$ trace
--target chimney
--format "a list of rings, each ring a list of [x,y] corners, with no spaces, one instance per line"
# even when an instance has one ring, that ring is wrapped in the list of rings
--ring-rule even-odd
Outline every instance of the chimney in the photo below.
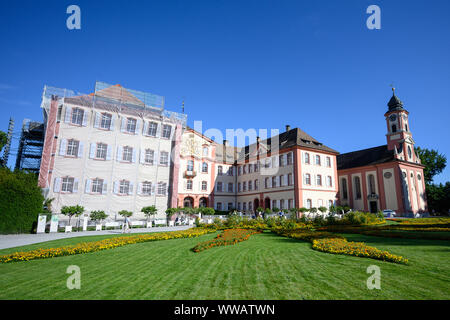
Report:
[[[291,126],[290,125],[286,125],[286,132],[290,131],[291,130]]]

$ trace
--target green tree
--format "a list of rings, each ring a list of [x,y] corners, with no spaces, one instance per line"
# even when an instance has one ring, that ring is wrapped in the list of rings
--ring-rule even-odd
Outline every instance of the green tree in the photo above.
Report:
[[[445,169],[447,160],[445,155],[441,154],[437,151],[432,149],[421,149],[420,147],[416,147],[416,150],[422,163],[425,167],[423,171],[424,171],[424,178],[426,184],[431,184],[433,180],[434,176],[440,173]]]
[[[157,214],[157,210],[155,206],[145,206],[147,207],[143,207],[141,210],[147,218],[147,220],[151,217]]]
[[[80,206],[81,205],[78,205],[74,206],[63,206],[61,209],[61,213],[67,216],[69,216],[69,224],[70,226],[71,218],[74,216],[78,217],[79,216],[84,212],[84,207]]]
[[[125,210],[122,210],[118,212],[118,214],[125,218],[125,217],[129,217],[133,215],[133,212]]]
[[[1,131],[0,132],[0,152],[1,152],[3,148],[6,144],[7,140],[7,134],[5,132]]]
[[[92,211],[90,215],[90,219],[96,222],[100,222],[108,217],[108,216],[104,211],[98,210],[96,211]]]
[[[323,206],[322,206],[318,208],[319,211],[324,214],[325,213],[327,212],[327,208]]]

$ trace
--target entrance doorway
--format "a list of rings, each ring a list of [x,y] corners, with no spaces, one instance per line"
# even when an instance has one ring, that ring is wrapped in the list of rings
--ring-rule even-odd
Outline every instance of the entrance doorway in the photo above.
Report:
[[[265,201],[265,208],[270,208],[270,204],[271,204],[270,198],[266,198]]]
[[[186,207],[192,208],[194,203],[194,199],[191,197],[186,197],[187,198],[184,198],[183,205],[186,209]]]
[[[378,211],[377,202],[375,201],[370,201],[369,204],[370,208],[370,212],[372,213],[376,213]]]

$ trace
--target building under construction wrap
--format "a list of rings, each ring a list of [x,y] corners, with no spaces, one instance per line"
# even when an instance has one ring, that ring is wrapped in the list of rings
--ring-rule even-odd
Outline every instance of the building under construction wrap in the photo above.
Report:
[[[24,119],[22,127],[18,150],[15,167],[16,169],[25,170],[37,173],[39,173],[40,165],[44,142],[44,125],[42,122],[32,121],[28,119]]]

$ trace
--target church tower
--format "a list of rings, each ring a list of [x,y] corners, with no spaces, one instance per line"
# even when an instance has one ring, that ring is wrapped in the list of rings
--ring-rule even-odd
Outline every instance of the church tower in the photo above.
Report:
[[[394,150],[397,159],[420,164],[420,160],[414,148],[415,143],[412,137],[412,133],[410,132],[409,119],[409,112],[403,108],[403,103],[395,94],[395,88],[392,88],[393,94],[388,103],[388,111],[384,114],[387,124],[388,133],[386,133],[388,150]]]

